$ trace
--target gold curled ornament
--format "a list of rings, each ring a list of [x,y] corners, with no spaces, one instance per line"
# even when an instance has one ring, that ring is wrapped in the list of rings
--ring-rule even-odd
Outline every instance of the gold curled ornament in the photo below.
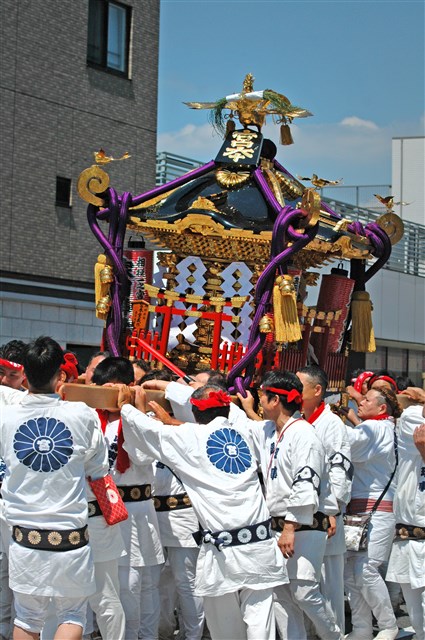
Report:
[[[320,214],[320,210],[321,200],[320,196],[315,189],[311,188],[306,188],[303,194],[301,204],[301,208],[309,214],[307,225],[311,227],[315,226],[319,220]]]
[[[105,204],[104,200],[96,195],[105,192],[109,185],[110,179],[108,174],[102,169],[96,165],[92,165],[92,166],[84,170],[80,175],[77,182],[77,191],[81,198],[87,202],[96,206],[101,207]]]
[[[377,218],[376,222],[379,226],[388,236],[392,245],[394,245],[400,241],[404,234],[404,224],[401,218],[396,214],[392,212],[384,214]]]

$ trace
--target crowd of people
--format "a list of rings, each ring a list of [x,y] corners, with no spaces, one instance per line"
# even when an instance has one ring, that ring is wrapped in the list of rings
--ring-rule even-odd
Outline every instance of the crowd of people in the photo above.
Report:
[[[326,373],[312,364],[295,372],[266,371],[259,387],[231,398],[224,374],[210,370],[193,375],[189,383],[145,362],[96,352],[83,372],[74,353],[64,351],[52,338],[41,337],[28,344],[16,340],[0,347],[0,534],[0,639],[26,640],[39,638],[48,621],[54,619],[55,639],[76,640],[99,637],[108,640],[194,640],[210,637],[214,640],[303,640],[308,639],[394,640],[399,632],[394,609],[403,597],[418,640],[425,640],[425,391],[386,372],[357,371],[349,387],[350,407],[328,405]],[[95,409],[80,401],[66,401],[65,382],[115,389],[113,404]],[[105,501],[125,512],[115,524],[108,523],[104,502],[95,487],[105,486]],[[359,545],[345,544],[350,522],[358,521]],[[151,391],[161,391],[168,405],[150,399]],[[350,610],[351,630],[346,627],[347,602]]]

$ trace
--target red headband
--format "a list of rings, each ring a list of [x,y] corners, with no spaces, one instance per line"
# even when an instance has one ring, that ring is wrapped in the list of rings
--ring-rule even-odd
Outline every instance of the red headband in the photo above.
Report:
[[[389,376],[385,375],[373,375],[368,382],[368,386],[370,390],[371,388],[373,383],[377,381],[382,380],[387,382],[391,384],[395,392],[398,393],[398,389],[397,384],[395,380]]]
[[[65,372],[68,378],[72,377],[75,379],[77,379],[79,375],[77,367],[78,362],[74,354],[70,353],[65,353],[64,356],[65,363],[60,366],[60,369]]]
[[[353,385],[355,390],[360,393],[361,393],[362,385],[368,380],[374,376],[374,373],[370,371],[365,371],[359,375],[355,380]]]
[[[0,366],[10,369],[18,371],[22,371],[25,367],[21,364],[10,361],[6,359],[0,359]]]
[[[261,387],[261,391],[268,391],[274,393],[278,395],[282,395],[287,396],[287,403],[294,402],[300,405],[302,402],[302,395],[295,389],[288,391],[283,389],[271,387]]]
[[[190,403],[197,407],[201,411],[203,411],[210,408],[217,407],[229,406],[231,402],[230,396],[222,390],[218,391],[211,391],[207,398],[201,399],[196,399],[190,398]]]

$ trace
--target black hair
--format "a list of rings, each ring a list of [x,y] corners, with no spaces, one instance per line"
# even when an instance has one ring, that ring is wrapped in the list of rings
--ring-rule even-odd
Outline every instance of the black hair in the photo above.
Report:
[[[134,372],[132,364],[127,358],[110,356],[106,358],[97,365],[94,371],[92,381],[96,385],[101,386],[109,382],[126,384],[127,385],[134,382]]]
[[[132,360],[132,364],[137,366],[143,370],[146,373],[151,371],[151,367],[150,363],[142,359]]]
[[[112,355],[107,351],[98,351],[96,352],[90,356],[87,366],[88,367],[92,361],[96,358],[100,356],[104,356],[106,358],[110,357]]]
[[[217,417],[221,417],[228,418],[229,414],[229,405],[209,408],[202,411],[194,405],[191,405],[192,411],[196,422],[200,424],[207,424]],[[191,397],[196,400],[204,399],[208,398],[210,392],[214,391],[215,392],[223,391],[223,387],[219,385],[206,383],[206,385],[195,390]]]
[[[140,383],[145,383],[146,381],[153,380],[158,380],[171,381],[175,380],[175,376],[171,372],[166,369],[150,369],[142,379]]]
[[[49,337],[39,337],[30,343],[27,347],[25,354],[23,363],[27,379],[30,386],[35,389],[42,389],[47,386],[64,362],[64,353],[61,347],[56,341]]]
[[[208,381],[208,385],[212,384],[220,386],[222,389],[227,390],[228,386],[227,385],[227,378],[225,374],[218,370],[211,369],[203,371],[199,371],[198,373],[205,373],[209,375]]]
[[[312,383],[321,387],[322,391],[321,395],[321,399],[323,400],[328,386],[328,377],[325,371],[319,367],[315,365],[308,365],[298,370],[298,372],[308,376]]]
[[[415,387],[415,383],[407,376],[398,376],[396,379],[397,387],[399,392],[406,390],[409,387]]]
[[[278,389],[282,389],[286,391],[297,390],[302,396],[303,386],[299,378],[294,373],[287,371],[280,372],[276,371],[270,371],[265,374],[261,386],[266,387],[273,387]],[[287,401],[287,396],[274,393],[270,391],[265,391],[266,395],[269,401],[275,396],[278,395],[282,407],[293,415],[296,411],[300,410],[301,405],[293,401],[289,403]]]
[[[28,346],[27,344],[20,340],[12,340],[0,347],[0,357],[15,363],[23,365],[26,352],[27,352]]]

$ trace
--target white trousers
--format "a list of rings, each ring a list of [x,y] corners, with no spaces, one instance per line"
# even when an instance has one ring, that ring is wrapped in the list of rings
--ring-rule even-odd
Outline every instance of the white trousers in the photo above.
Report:
[[[120,598],[120,587],[118,573],[118,564],[116,559],[104,562],[94,562],[95,571],[96,593],[88,598],[90,606],[96,615],[97,622],[102,638],[118,640],[124,640],[125,634],[125,619],[124,610]]]
[[[12,604],[13,594],[9,587],[8,566],[8,559],[5,552],[0,552],[0,639],[4,638],[8,639],[10,634],[12,613]]]
[[[425,587],[413,589],[408,583],[401,583],[401,586],[410,620],[415,632],[417,640],[425,640]]]
[[[275,588],[275,610],[276,622],[279,634],[283,640],[303,640],[307,637],[304,622],[304,613],[314,626],[318,635],[325,640],[340,639],[341,633],[331,609],[320,590],[319,584],[327,537],[325,532],[315,531],[300,531],[295,534],[294,556],[287,561],[287,567],[290,583]]]
[[[166,552],[171,569],[178,597],[181,616],[180,619],[183,625],[185,633],[185,640],[200,640],[202,636],[205,618],[202,598],[194,595],[196,567],[197,558],[199,553],[199,548],[171,547],[167,547]]]
[[[236,592],[214,597],[204,597],[204,607],[207,624],[212,640],[275,640],[275,621],[273,609],[273,589],[254,590],[246,588],[242,588]]]
[[[349,552],[345,567],[345,588],[349,601],[351,610],[353,630],[360,636],[373,637],[372,626],[372,612],[376,619],[380,630],[393,628],[397,627],[397,622],[393,611],[389,594],[384,580],[378,570],[383,561],[367,557],[369,553],[365,552]]]
[[[342,633],[344,633],[345,627],[344,581],[344,574],[345,554],[339,554],[337,555],[325,555],[322,567],[321,574],[320,590],[324,596],[333,613],[337,624]]]
[[[332,611],[321,593],[317,582],[295,579],[291,579],[289,584],[282,585],[275,588],[275,609],[276,623],[281,640],[306,640],[307,636],[304,621],[304,613],[312,623],[319,637],[325,640],[340,640],[341,632],[335,621]]]
[[[162,565],[140,567],[128,566],[119,566],[118,571],[119,576],[121,600],[125,615],[125,640],[157,640],[160,610],[159,587],[159,582]]]

